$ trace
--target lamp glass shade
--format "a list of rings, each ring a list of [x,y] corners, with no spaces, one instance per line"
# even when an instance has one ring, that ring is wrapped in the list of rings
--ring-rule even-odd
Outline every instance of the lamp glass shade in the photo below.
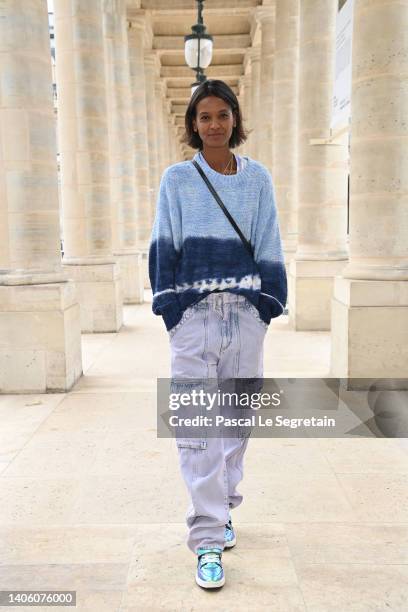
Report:
[[[191,68],[197,68],[198,64],[198,38],[190,38],[185,43],[185,58],[187,65]],[[208,67],[211,62],[212,56],[213,43],[211,39],[201,38],[200,41],[200,55],[199,66],[204,69]]]

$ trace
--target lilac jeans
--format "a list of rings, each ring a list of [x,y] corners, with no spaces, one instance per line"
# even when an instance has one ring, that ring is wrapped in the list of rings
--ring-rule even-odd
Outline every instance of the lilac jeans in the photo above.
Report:
[[[263,343],[268,326],[261,319],[257,310],[244,296],[226,292],[214,292],[185,311],[181,320],[169,333],[171,352],[171,371],[173,392],[177,387],[177,379],[188,379],[211,380],[259,377],[263,377]],[[185,517],[189,531],[187,545],[193,553],[200,547],[224,547],[224,531],[230,509],[237,507],[242,501],[242,496],[236,489],[243,476],[243,460],[249,437],[228,437],[176,438],[182,475],[192,500]]]

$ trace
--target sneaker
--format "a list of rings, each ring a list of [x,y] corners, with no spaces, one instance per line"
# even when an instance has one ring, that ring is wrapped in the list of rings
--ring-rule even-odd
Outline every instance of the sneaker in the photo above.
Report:
[[[232,523],[231,517],[230,516],[228,524],[225,525],[225,534],[224,538],[225,540],[225,544],[224,544],[226,548],[231,548],[236,545],[236,536]]]
[[[197,552],[198,558],[198,562],[196,576],[195,578],[198,585],[204,588],[213,588],[222,587],[225,582],[225,577],[221,559],[223,549],[216,547],[214,548],[199,548]]]

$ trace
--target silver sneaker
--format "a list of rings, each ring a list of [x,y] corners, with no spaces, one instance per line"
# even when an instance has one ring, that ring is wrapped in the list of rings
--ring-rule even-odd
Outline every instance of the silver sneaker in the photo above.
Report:
[[[225,533],[224,538],[225,544],[223,545],[227,548],[231,548],[235,546],[236,544],[236,535],[232,524],[231,515],[228,522],[225,526]]]
[[[222,553],[222,549],[217,547],[212,548],[200,548],[197,550],[198,560],[196,575],[196,583],[203,588],[215,588],[222,587],[225,583],[225,577],[221,559]]]

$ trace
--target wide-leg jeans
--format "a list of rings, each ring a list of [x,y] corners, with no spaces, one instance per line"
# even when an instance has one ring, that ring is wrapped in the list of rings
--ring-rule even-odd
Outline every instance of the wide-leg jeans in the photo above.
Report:
[[[171,372],[173,389],[177,387],[177,379],[193,379],[197,381],[248,378],[263,378],[263,344],[268,325],[261,319],[258,311],[246,297],[228,292],[214,292],[185,311],[181,320],[169,333],[171,352]],[[189,530],[187,544],[192,553],[203,547],[224,547],[224,534],[230,508],[236,508],[242,501],[243,497],[236,489],[243,476],[243,460],[249,437],[239,434],[233,437],[176,438],[182,475],[190,495],[191,502],[186,515],[186,522]]]

